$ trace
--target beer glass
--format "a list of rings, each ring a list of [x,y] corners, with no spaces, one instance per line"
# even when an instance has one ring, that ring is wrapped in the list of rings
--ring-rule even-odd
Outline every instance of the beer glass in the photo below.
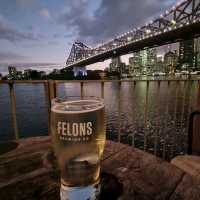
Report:
[[[81,200],[96,199],[100,190],[99,178],[100,172],[100,159],[103,152],[105,141],[105,112],[103,100],[95,97],[69,97],[67,98],[57,98],[52,100],[51,113],[51,133],[55,152],[61,172],[61,185],[60,192],[61,200]]]

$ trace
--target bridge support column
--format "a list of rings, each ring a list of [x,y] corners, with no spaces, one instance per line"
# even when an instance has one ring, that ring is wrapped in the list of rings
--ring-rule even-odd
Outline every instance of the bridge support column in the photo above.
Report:
[[[73,67],[74,77],[81,76],[87,76],[87,71],[85,66],[83,67]]]

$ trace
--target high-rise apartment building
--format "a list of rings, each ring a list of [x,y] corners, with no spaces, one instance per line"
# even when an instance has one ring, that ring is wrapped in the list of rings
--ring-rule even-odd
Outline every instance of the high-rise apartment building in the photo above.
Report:
[[[192,70],[194,65],[194,40],[192,39],[188,39],[190,40],[185,40],[180,42],[179,51],[179,61],[180,69],[185,70]]]
[[[195,39],[194,40],[194,50],[195,64],[194,63],[195,70],[200,70],[200,37]]]

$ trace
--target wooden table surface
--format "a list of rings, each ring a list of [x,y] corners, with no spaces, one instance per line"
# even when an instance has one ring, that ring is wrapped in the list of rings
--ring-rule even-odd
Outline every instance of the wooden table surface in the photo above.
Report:
[[[109,141],[107,141],[102,159],[101,166],[103,172],[115,175],[123,186],[123,194],[119,200],[149,200],[153,199],[160,200],[200,200],[200,182],[196,179],[175,166],[141,150],[135,149],[129,146]],[[18,141],[19,145],[16,149],[4,154],[0,155],[0,200],[39,200],[37,199],[46,200],[44,199],[53,200],[59,199],[59,175],[56,170],[44,167],[45,163],[45,155],[52,149],[50,137],[36,137],[34,138],[22,139]]]

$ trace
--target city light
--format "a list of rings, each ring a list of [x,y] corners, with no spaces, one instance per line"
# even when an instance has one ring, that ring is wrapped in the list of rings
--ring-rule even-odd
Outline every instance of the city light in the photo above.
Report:
[[[175,20],[171,20],[171,22],[174,26],[176,23],[176,21]]]
[[[129,37],[127,39],[129,43],[132,39],[132,37]]]
[[[146,29],[146,33],[149,34],[151,33],[151,30],[150,29]]]

